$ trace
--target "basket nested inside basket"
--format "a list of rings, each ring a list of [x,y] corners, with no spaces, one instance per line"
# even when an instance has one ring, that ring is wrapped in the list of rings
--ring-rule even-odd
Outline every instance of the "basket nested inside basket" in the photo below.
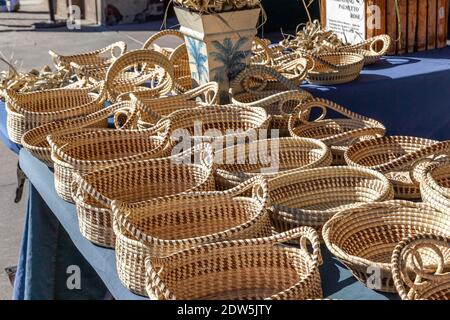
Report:
[[[391,259],[392,274],[397,291],[403,300],[450,300],[450,263],[449,259],[445,260],[445,253],[450,246],[450,237],[444,237],[431,234],[418,234],[407,238],[402,241],[396,246]],[[428,269],[424,268],[423,261],[430,259],[430,254],[437,263],[435,269]]]
[[[192,149],[170,157],[135,161],[128,161],[87,174],[83,176],[75,175],[74,179],[78,188],[73,188],[72,195],[75,202],[82,234],[92,242],[106,246],[114,246],[115,239],[112,229],[112,214],[110,210],[112,200],[117,200],[131,203],[143,201],[156,197],[171,195],[191,191],[202,191],[215,190],[214,181],[212,173],[212,149],[210,144],[200,144]]]
[[[7,129],[10,139],[14,142],[20,144],[22,136],[28,131],[34,128],[50,122],[82,116],[101,110],[103,108],[104,96],[92,92],[98,88],[88,87],[80,89],[70,89],[66,88],[45,90],[41,91],[25,93],[21,93],[11,90],[7,90],[6,108],[7,114]]]
[[[396,245],[405,237],[421,233],[428,233],[448,237],[450,233],[450,217],[437,211],[427,204],[417,203],[399,200],[393,200],[380,203],[374,203],[364,204],[358,207],[345,210],[336,215],[324,225],[322,233],[325,242],[330,252],[346,265],[359,280],[367,286],[375,290],[387,292],[396,292],[391,274],[391,256]],[[430,256],[423,260],[423,265],[428,268],[434,268],[437,262]],[[445,262],[450,260],[450,247],[446,247],[443,252]]]
[[[126,287],[138,294],[145,295],[145,275],[144,260],[146,256],[164,257],[174,253],[197,245],[226,240],[251,238],[270,235],[271,231],[270,221],[265,208],[267,199],[267,185],[264,179],[258,177],[227,192],[197,192],[161,197],[139,203],[132,204],[115,201],[111,202],[114,215],[114,231],[117,237],[116,246],[116,258],[119,277]],[[253,190],[253,194],[249,197],[244,195],[248,190]]]
[[[355,113],[331,101],[319,98],[313,98],[303,103],[295,109],[289,119],[288,126],[291,136],[296,137],[305,137],[319,139],[329,146],[332,150],[335,164],[345,164],[344,153],[347,148],[356,142],[374,138],[384,136],[386,129],[381,123],[373,119]],[[326,118],[329,110],[337,114],[337,118]],[[310,118],[315,115],[315,109],[320,109],[320,114],[314,119]]]
[[[321,263],[320,244],[316,233],[312,228],[303,227],[285,233],[263,238],[219,242],[195,247],[164,258],[154,258],[150,257],[146,258],[147,281],[147,292],[151,298],[163,300],[175,299],[184,300],[200,300],[275,299],[279,300],[322,299],[321,281],[318,267]],[[300,247],[285,246],[284,242],[300,239]],[[307,247],[307,242],[312,243],[312,254]]]
[[[168,116],[172,113],[179,110],[200,107],[204,105],[216,104],[217,100],[218,84],[215,82],[210,82],[182,94],[170,96],[158,97],[150,97],[142,96],[138,93],[132,95],[132,100],[135,104],[139,118],[138,122],[140,127],[144,127],[150,125],[155,124],[163,118]]]
[[[393,192],[392,187],[386,177],[375,171],[367,169],[340,166],[309,169],[283,174],[269,180],[269,188],[271,203],[270,211],[273,224],[277,230],[284,231],[301,226],[311,226],[318,230],[331,218],[341,210],[357,206],[358,204],[389,200],[393,198]]]
[[[232,187],[245,180],[257,175],[262,175],[268,178],[284,173],[310,168],[329,166],[332,160],[331,153],[327,146],[322,142],[318,140],[305,138],[280,138],[278,139],[267,139],[251,141],[250,143],[237,145],[215,151],[216,176],[216,184],[223,189]]]
[[[389,136],[360,142],[350,147],[345,154],[345,159],[348,165],[370,168],[382,172],[390,179],[393,184],[396,195],[396,197],[404,199],[415,199],[420,197],[419,183],[415,178],[413,172],[417,164],[429,157],[450,154],[450,143],[420,138],[405,136]]]

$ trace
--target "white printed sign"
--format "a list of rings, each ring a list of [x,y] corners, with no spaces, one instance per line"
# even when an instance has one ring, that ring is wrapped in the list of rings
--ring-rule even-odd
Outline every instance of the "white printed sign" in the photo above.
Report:
[[[365,39],[365,21],[366,17],[365,12],[365,0],[326,0],[326,23],[327,29],[332,30],[343,40],[349,43],[355,43],[360,42]]]

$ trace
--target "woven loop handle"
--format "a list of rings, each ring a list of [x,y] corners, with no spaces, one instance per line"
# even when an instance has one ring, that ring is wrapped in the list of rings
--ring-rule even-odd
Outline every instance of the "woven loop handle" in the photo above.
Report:
[[[257,176],[243,182],[234,188],[223,191],[220,193],[231,195],[229,196],[236,197],[245,195],[247,191],[252,190],[252,197],[258,200],[259,203],[265,207],[267,204],[269,196],[268,187],[268,183],[266,179],[262,176]]]
[[[398,293],[403,300],[418,295],[420,299],[420,291],[441,283],[446,283],[450,282],[450,273],[443,273],[445,265],[443,253],[439,250],[438,245],[446,248],[450,247],[450,238],[438,236],[433,234],[420,234],[407,237],[398,244],[394,249],[391,261],[391,266],[394,283]],[[426,248],[433,251],[439,259],[434,275],[423,271],[423,262],[418,250]],[[416,275],[416,280],[411,280],[408,264],[413,266],[413,271]],[[408,292],[406,286],[410,287]]]
[[[308,57],[314,60],[315,61],[320,63],[332,69],[337,71],[339,70],[343,70],[348,68],[348,65],[342,65],[342,66],[331,63],[328,61],[322,58],[320,55],[310,52],[300,49],[296,50],[303,55],[303,56]]]
[[[179,38],[184,41],[184,36],[180,31],[171,29],[167,29],[162,31],[161,31],[154,34],[147,39],[142,48],[143,49],[151,49],[151,46],[158,40],[162,38],[170,36],[174,36]]]
[[[258,37],[254,37],[253,42],[253,46],[258,46],[260,50],[261,48],[263,55],[264,53],[265,58],[266,59],[259,63],[258,64],[266,65],[270,65],[272,62],[274,58],[272,50],[270,48],[266,42]]]
[[[366,50],[371,52],[378,55],[382,55],[386,54],[390,47],[392,43],[392,38],[388,35],[378,35],[365,40],[359,43],[352,45],[345,46],[337,48],[337,51],[346,52],[352,51],[357,52],[360,50],[366,51]],[[376,44],[381,43],[383,44],[382,48],[379,50],[376,49]],[[367,45],[370,48],[367,50]]]

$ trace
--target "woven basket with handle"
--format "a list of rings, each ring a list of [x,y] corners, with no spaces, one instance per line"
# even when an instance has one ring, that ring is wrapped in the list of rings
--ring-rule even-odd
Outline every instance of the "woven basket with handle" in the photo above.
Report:
[[[389,50],[392,44],[392,39],[388,34],[383,34],[365,40],[357,44],[344,46],[337,48],[337,51],[344,52],[352,52],[360,54],[364,57],[364,64],[367,65],[373,64],[379,61],[382,56],[386,54]]]
[[[119,164],[126,163],[137,160],[155,158],[166,155],[170,151],[166,149],[169,141],[169,132],[170,124],[168,121],[147,130],[126,130],[94,129],[81,129],[67,134],[57,135],[48,135],[47,140],[51,149],[51,160],[53,161],[54,171],[55,187],[58,195],[66,201],[73,202],[72,197],[72,183],[74,174],[84,174]]]
[[[394,283],[397,291],[403,300],[450,300],[450,249],[450,237],[445,237],[432,234],[418,234],[410,237],[403,240],[395,247],[391,261],[392,274]],[[437,263],[437,268],[428,270],[424,267],[423,262],[430,259],[431,254],[431,259],[435,259]]]
[[[81,89],[70,89],[66,88],[45,90],[41,91],[25,93],[21,93],[11,90],[7,90],[6,108],[7,114],[7,130],[10,140],[20,145],[23,134],[30,130],[50,122],[82,116],[101,110],[103,108],[104,96],[92,92],[98,88],[88,87]]]
[[[445,154],[450,155],[450,141],[442,142],[420,138],[405,136],[388,136],[359,142],[348,149],[345,154],[345,159],[348,165],[370,168],[383,173],[390,179],[394,187],[395,193],[397,198],[406,199],[415,199],[420,198],[420,190],[419,183],[413,173],[416,165],[425,159],[429,157]]]
[[[232,146],[227,148],[215,151],[216,174],[215,178],[217,187],[221,189],[227,189],[233,187],[246,180],[257,175],[261,175],[268,178],[272,178],[278,175],[303,169],[328,166],[332,163],[332,157],[329,148],[322,142],[318,140],[305,138],[276,138],[251,141],[251,143]]]
[[[145,261],[147,276],[147,292],[151,298],[161,300],[238,300],[263,299],[286,300],[320,299],[323,297],[321,285],[321,280],[318,267],[322,262],[321,258],[319,238],[313,228],[303,227],[288,232],[264,238],[249,239],[220,242],[198,246],[167,257],[160,258],[148,257]],[[300,247],[287,246],[283,243],[294,240],[299,240]],[[308,248],[308,244],[312,246],[312,251]]]
[[[337,213],[347,208],[351,208],[363,203],[383,201],[393,199],[393,190],[388,180],[384,175],[372,170],[352,167],[328,167],[300,170],[291,173],[281,174],[274,178],[269,180],[269,189],[271,205],[269,209],[276,230],[285,231],[301,226],[310,226],[318,230],[331,218]]]
[[[294,110],[288,121],[288,128],[292,137],[305,137],[319,139],[331,148],[334,159],[334,164],[345,164],[344,154],[348,147],[359,141],[384,136],[386,129],[381,123],[373,119],[355,113],[331,101],[319,98],[314,98],[304,102]],[[343,118],[325,119],[329,110],[345,117]],[[321,112],[319,116],[313,120],[309,119],[315,108],[318,108]]]
[[[324,241],[331,253],[350,269],[355,277],[364,284],[372,289],[385,292],[396,292],[392,276],[391,259],[395,246],[406,237],[422,233],[430,233],[436,235],[450,237],[450,217],[437,211],[427,204],[417,203],[400,200],[393,200],[384,202],[364,204],[360,206],[341,211],[325,224],[322,231]],[[431,257],[422,261],[425,268],[435,268],[438,261]],[[450,247],[446,247],[443,253],[445,257],[450,258]]]
[[[88,239],[94,243],[108,247],[115,247],[115,238],[112,228],[112,221],[111,202],[115,200],[131,203],[143,201],[158,197],[177,194],[190,191],[209,191],[215,188],[213,176],[212,153],[212,147],[208,144],[200,144],[192,149],[170,157],[133,161],[128,161],[81,176],[76,173],[72,187],[73,196],[76,206],[81,233]],[[192,157],[199,161],[191,163]]]

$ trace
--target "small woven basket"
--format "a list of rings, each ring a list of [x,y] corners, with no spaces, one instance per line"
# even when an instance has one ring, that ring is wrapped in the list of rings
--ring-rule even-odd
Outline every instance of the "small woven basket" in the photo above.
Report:
[[[301,226],[309,226],[318,230],[337,213],[345,209],[355,207],[362,203],[378,202],[393,199],[393,190],[388,180],[384,175],[372,170],[360,168],[335,166],[302,170],[277,176],[269,181],[269,187],[271,207],[269,209],[276,231],[286,231]]]
[[[322,85],[332,85],[350,82],[358,78],[364,65],[364,56],[358,53],[344,52],[325,53],[318,55],[301,51],[301,53],[307,57],[311,57],[315,62],[314,67],[309,70],[307,74],[307,81],[313,84]]]
[[[331,101],[319,98],[314,98],[304,102],[294,110],[288,121],[288,129],[292,137],[305,137],[319,139],[331,148],[334,159],[333,163],[340,165],[345,164],[344,154],[348,147],[357,142],[382,136],[384,136],[386,129],[381,123],[373,119],[355,113]],[[328,109],[339,114],[346,118],[326,119]],[[321,113],[315,120],[309,120],[310,116],[315,108],[321,109]]]
[[[349,268],[357,279],[372,289],[385,292],[396,292],[391,271],[391,259],[395,246],[406,237],[421,233],[429,233],[446,237],[450,236],[450,217],[435,210],[430,205],[399,200],[394,200],[381,203],[371,203],[341,211],[325,224],[322,231],[323,239],[330,252]],[[436,267],[436,259],[423,260],[423,265],[428,268]],[[450,247],[446,247],[444,256],[449,257]]]
[[[80,54],[64,56],[56,53],[50,50],[49,53],[56,68],[60,70],[63,69],[68,71],[73,69],[79,78],[89,77],[97,81],[104,80],[108,69],[115,60],[126,52],[127,46],[125,42],[120,41],[112,44],[104,48],[93,51]]]
[[[320,243],[316,232],[312,228],[303,227],[285,233],[263,238],[229,241],[215,243],[198,246],[163,258],[156,258],[148,257],[145,261],[147,273],[147,292],[152,299],[165,300],[179,299],[184,300],[238,300],[263,299],[286,300],[323,299],[319,269],[321,262]],[[282,243],[300,238],[300,247],[288,246]],[[308,248],[308,241],[312,247],[312,254]]]
[[[116,222],[115,227],[117,238],[116,253],[117,267],[120,278],[126,287],[136,293],[145,295],[145,269],[144,260],[147,256],[158,257],[164,257],[172,254],[198,245],[227,240],[253,238],[271,235],[270,221],[265,208],[267,200],[267,182],[259,176],[227,192],[201,192],[156,198],[148,201],[135,204],[112,202],[112,208]],[[135,246],[135,240],[145,244],[145,250],[140,251],[140,247]],[[252,196],[245,196],[246,192],[253,190]]]
[[[267,178],[272,178],[282,174],[309,168],[313,168],[325,166],[329,166],[332,161],[331,153],[327,146],[318,140],[305,138],[281,138],[277,139],[268,139],[251,141],[250,143],[237,145],[220,150],[216,150],[215,155],[216,173],[215,178],[217,188],[224,190],[233,187],[242,182],[257,175],[261,175]]]
[[[337,48],[338,51],[343,52],[351,52],[359,54],[364,57],[364,64],[367,65],[373,64],[379,61],[383,55],[385,55],[389,50],[391,46],[392,42],[392,38],[388,35],[384,34],[369,38],[359,43],[352,45],[344,46]]]
[[[81,116],[85,116],[100,110],[103,108],[104,97],[91,92],[96,88],[89,87],[81,89],[69,89],[65,88],[45,90],[41,91],[26,93],[19,93],[12,90],[7,90],[6,108],[7,114],[7,130],[10,140],[20,145],[22,136],[28,131],[47,123]]]
[[[76,134],[82,128],[107,128],[108,124],[108,118],[117,114],[128,114],[127,120],[129,121],[122,124],[117,123],[115,124],[117,128],[124,129],[130,128],[136,120],[133,120],[133,110],[134,106],[129,101],[124,101],[107,107],[103,109],[88,115],[70,119],[57,121],[46,124],[28,131],[22,136],[21,142],[24,148],[35,157],[43,162],[50,167],[54,166],[51,157],[51,149],[46,137],[49,135],[66,135],[71,133]]]
[[[138,115],[138,126],[148,126],[156,123],[163,118],[168,116],[174,112],[179,110],[199,107],[205,105],[217,104],[218,83],[214,82],[210,82],[182,94],[160,97],[143,97],[138,93],[132,96],[132,100],[135,104]]]
[[[177,194],[190,191],[205,191],[214,190],[213,168],[212,161],[212,147],[208,144],[201,144],[176,156],[136,161],[127,161],[120,164],[90,173],[83,176],[74,175],[73,196],[76,206],[81,233],[89,240],[97,244],[107,247],[115,247],[115,237],[112,228],[112,221],[111,202],[115,200],[131,203],[143,201],[158,197]],[[192,158],[198,159],[200,163],[191,163]]]
[[[428,164],[424,170],[423,175],[420,180],[420,192],[423,201],[429,204],[437,210],[444,213],[450,214],[450,162],[448,158],[441,161],[434,161]]]
[[[55,187],[59,196],[66,201],[73,202],[72,197],[72,189],[73,175],[77,173],[81,175],[112,166],[137,160],[155,158],[166,155],[168,151],[167,148],[169,141],[168,131],[171,123],[167,122],[153,128],[145,130],[135,130],[83,129],[64,135],[51,135],[46,137],[51,149],[51,160],[53,161],[54,171]]]
[[[407,238],[400,242],[395,248],[393,253],[391,262],[392,274],[395,286],[402,300],[450,300],[450,259],[450,237],[444,237],[431,234],[418,234]],[[423,261],[430,259],[430,253],[437,262],[437,268],[433,270],[426,270],[423,265]]]
[[[415,199],[420,198],[420,191],[419,182],[415,178],[413,172],[418,163],[429,157],[445,154],[450,155],[450,142],[441,142],[420,138],[405,136],[388,136],[359,142],[348,149],[345,154],[345,159],[348,165],[369,168],[383,173],[390,179],[394,187],[396,197],[402,199]]]

